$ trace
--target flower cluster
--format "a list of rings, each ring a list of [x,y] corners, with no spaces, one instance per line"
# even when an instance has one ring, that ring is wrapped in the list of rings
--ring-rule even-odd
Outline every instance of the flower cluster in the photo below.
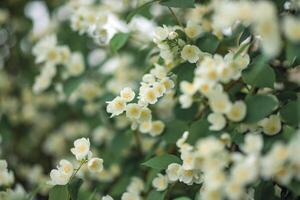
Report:
[[[300,137],[299,132],[294,139],[287,144],[280,142],[276,142],[266,154],[262,153],[263,145],[263,140],[260,134],[254,133],[247,133],[244,143],[241,147],[241,152],[231,152],[226,149],[226,144],[222,140],[211,137],[198,140],[194,147],[184,141],[188,138],[188,132],[185,132],[182,138],[177,141],[177,145],[180,149],[182,164],[173,163],[169,165],[166,171],[166,175],[158,174],[158,177],[153,180],[153,186],[159,191],[165,190],[170,182],[182,182],[188,185],[197,184],[203,184],[200,194],[201,198],[206,199],[221,199],[225,198],[232,199],[241,199],[247,196],[251,196],[251,192],[247,191],[247,186],[256,182],[260,177],[267,180],[274,179],[280,184],[287,185],[294,179],[299,180],[299,158],[297,154],[300,150],[298,145]],[[227,166],[231,166],[229,170]]]
[[[33,49],[33,53],[36,57],[36,63],[42,63],[43,67],[40,74],[36,78],[33,88],[34,93],[39,93],[47,89],[51,84],[54,77],[56,76],[59,65],[65,65],[65,73],[63,78],[66,79],[67,77],[78,76],[84,72],[85,66],[82,54],[78,52],[71,52],[68,46],[64,45],[61,46],[57,44],[57,39],[55,35],[50,35],[43,38],[35,45]]]
[[[125,88],[121,91],[119,96],[108,102],[107,108],[107,112],[112,114],[111,117],[113,117],[121,114],[126,111],[126,117],[132,121],[132,129],[139,127],[139,131],[142,133],[148,133],[152,136],[156,136],[161,134],[164,129],[164,123],[158,120],[153,121],[151,111],[148,106],[157,103],[158,99],[170,91],[174,87],[174,83],[167,75],[167,70],[162,66],[156,64],[155,68],[151,70],[149,74],[145,74],[143,77],[143,82],[141,82],[141,87],[139,88],[138,103],[129,103],[135,99],[135,92],[130,88]]]
[[[110,40],[116,32],[122,30],[128,32],[126,25],[112,12],[108,11],[103,11],[102,7],[91,5],[84,3],[83,4],[79,3],[73,3],[73,5],[71,1],[72,13],[70,18],[72,30],[80,32],[78,33],[82,34],[86,33],[95,40],[94,41],[101,45],[107,45]]]
[[[82,138],[75,140],[74,145],[74,147],[70,149],[72,153],[75,156],[77,161],[79,161],[80,165],[77,169],[74,170],[74,168],[73,164],[69,161],[64,159],[59,162],[59,164],[56,169],[51,170],[50,174],[51,180],[48,184],[55,185],[64,185],[68,184],[68,183],[73,176],[75,176],[82,166],[83,165],[87,163],[88,168],[90,172],[97,174],[99,174],[103,169],[103,160],[99,158],[95,157],[92,157],[92,153],[90,150],[90,143],[89,139],[83,138]]]
[[[240,2],[232,1],[220,1],[222,2],[215,1],[214,9],[215,13],[213,17],[213,26],[217,29],[223,29],[231,26],[238,21],[242,21],[240,22],[247,26],[252,24],[253,30],[261,38],[262,48],[265,53],[270,56],[276,56],[280,51],[281,47],[281,43],[280,34],[277,15],[276,8],[272,2],[266,1],[257,2],[247,1],[238,1]],[[265,17],[261,17],[262,14]]]
[[[0,160],[0,186],[9,186],[13,184],[14,182],[14,176],[13,172],[9,171],[8,172],[7,166],[8,168],[6,160]]]
[[[180,84],[180,89],[182,93],[179,98],[182,108],[189,108],[193,102],[193,96],[202,95],[208,99],[208,104],[213,112],[208,117],[208,121],[212,124],[210,128],[212,130],[222,130],[226,125],[226,120],[224,115],[226,115],[229,120],[236,122],[242,121],[246,114],[246,104],[241,100],[232,103],[222,84],[227,84],[231,81],[236,81],[240,79],[242,70],[246,68],[249,63],[249,57],[247,54],[243,55],[237,55],[233,53],[229,53],[223,57],[217,54],[213,56],[207,54],[201,59],[196,59],[197,66],[194,72],[194,77],[193,82],[183,81]]]

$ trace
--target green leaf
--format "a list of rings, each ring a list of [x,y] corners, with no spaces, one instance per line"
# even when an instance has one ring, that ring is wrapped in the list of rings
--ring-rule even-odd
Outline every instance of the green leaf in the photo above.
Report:
[[[286,48],[286,60],[287,60],[290,67],[291,67],[296,63],[298,64],[300,60],[300,44],[296,44],[289,42],[288,41]]]
[[[163,170],[167,168],[169,164],[173,163],[177,163],[181,164],[181,160],[177,156],[169,154],[165,154],[163,155],[154,157],[147,161],[141,164],[148,167],[159,170]]]
[[[159,192],[155,190],[152,190],[147,197],[146,200],[164,200],[165,194],[166,193]]]
[[[73,179],[69,184],[68,188],[70,193],[71,199],[72,200],[77,200],[78,198],[78,194],[81,184],[82,186],[83,180],[81,179]]]
[[[184,80],[187,81],[192,82],[193,80],[194,75],[194,71],[196,67],[196,65],[195,64],[191,64],[187,62],[186,62],[179,65],[174,68],[173,68],[171,72],[173,72],[176,76],[177,74],[176,87],[177,88],[179,88],[179,83]]]
[[[193,8],[195,7],[195,3],[194,0],[161,0],[160,3],[161,5],[169,7],[182,8]]]
[[[261,181],[259,185],[255,187],[254,199],[257,200],[273,200],[278,199],[275,195],[275,190],[273,185],[271,181],[265,182],[264,180],[262,183]]]
[[[220,43],[220,42],[216,36],[210,33],[206,33],[197,39],[196,44],[199,48],[201,51],[211,53],[211,54],[215,53]]]
[[[300,123],[300,100],[295,100],[297,101],[291,101],[281,108],[280,113],[281,116],[284,121],[288,124],[294,126],[298,126]]]
[[[129,13],[127,17],[126,18],[126,22],[129,23],[134,16],[140,13],[145,9],[146,9],[152,4],[157,1],[160,1],[158,0],[153,0],[151,1],[146,3],[138,7]]]
[[[63,90],[66,96],[69,97],[79,86],[84,80],[84,77],[82,76],[78,76],[80,77],[74,77],[70,78],[65,81],[63,86]]]
[[[253,96],[248,96],[245,101],[245,102],[247,106],[247,112],[246,116],[244,120],[245,123],[253,123],[257,122],[261,120],[273,112],[278,106],[278,101],[276,98],[276,97],[269,95],[257,95]]]
[[[215,136],[221,132],[215,131],[213,131],[209,130],[210,123],[207,121],[207,117],[205,116],[199,120],[192,123],[189,130],[189,136],[187,140],[188,143],[193,144],[200,138],[201,138],[213,135]]]
[[[247,69],[243,71],[242,76],[244,82],[254,87],[266,87],[273,88],[275,80],[275,73],[272,67],[271,67],[266,63],[264,58],[261,57],[257,59],[254,62],[249,65]]]
[[[129,33],[118,32],[120,33],[116,33],[110,41],[110,47],[112,51],[113,52],[115,53],[124,46],[129,38]]]
[[[291,184],[287,186],[288,189],[292,191],[292,192],[298,196],[300,196],[300,183],[296,181],[292,181],[292,183],[289,183]]]
[[[130,177],[125,175],[126,176],[121,176],[121,178],[115,183],[117,184],[114,184],[109,193],[110,194],[113,196],[118,196],[122,194],[126,189],[126,188],[128,185],[130,181]]]
[[[174,200],[192,200],[188,197],[177,197],[179,198],[175,198]]]
[[[166,124],[166,128],[165,132],[162,137],[167,143],[171,143],[175,144],[178,139],[182,136],[183,132],[187,130],[188,126],[189,125],[185,122],[178,120],[174,120]]]
[[[49,196],[49,200],[68,200],[69,195],[67,186],[65,185],[58,185],[54,186],[54,187],[50,189]]]
[[[131,141],[132,137],[133,134],[131,130],[129,130],[125,132],[121,132],[117,134],[114,138],[112,142],[113,146],[111,150],[118,159],[121,155],[123,150],[130,146]]]
[[[197,114],[198,110],[198,106],[197,103],[193,103],[191,107],[186,109],[181,108],[181,105],[180,104],[176,104],[175,108],[174,109],[174,113],[177,119],[185,121],[190,121],[194,119],[196,114]]]

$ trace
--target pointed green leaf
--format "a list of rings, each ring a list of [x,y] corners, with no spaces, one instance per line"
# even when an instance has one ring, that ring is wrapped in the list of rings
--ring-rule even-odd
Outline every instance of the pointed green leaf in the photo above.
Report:
[[[259,121],[266,117],[274,111],[278,106],[278,101],[276,98],[276,97],[269,95],[257,95],[253,96],[250,96],[246,98],[245,102],[247,106],[247,112],[246,116],[244,120],[245,123],[254,123]]]
[[[155,169],[159,170],[163,170],[167,168],[169,164],[174,163],[181,163],[182,161],[177,156],[169,154],[165,154],[163,155],[154,157],[147,161],[143,163],[142,164],[142,165]]]
[[[54,187],[50,189],[49,196],[49,200],[68,200],[69,197],[68,188],[66,185],[58,185],[54,186]]]
[[[124,46],[129,38],[129,34],[128,33],[118,32],[120,33],[116,33],[110,41],[110,47],[112,51],[113,52],[115,53]]]

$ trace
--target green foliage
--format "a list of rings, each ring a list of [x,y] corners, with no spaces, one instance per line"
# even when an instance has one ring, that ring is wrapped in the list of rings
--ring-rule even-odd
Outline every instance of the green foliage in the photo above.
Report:
[[[66,81],[65,82],[63,86],[63,89],[66,96],[69,97],[79,86],[84,80],[84,77],[82,76],[78,76],[80,77],[72,77],[70,78]]]
[[[77,200],[78,198],[78,193],[81,186],[83,182],[83,180],[78,178],[75,178],[77,179],[73,179],[69,184],[68,187],[71,198],[71,200]]]
[[[181,8],[193,8],[195,7],[194,3],[195,4],[194,0],[160,0],[160,4],[164,6],[170,7]]]
[[[257,122],[261,120],[273,112],[278,106],[278,101],[276,98],[276,97],[269,95],[256,95],[252,96],[248,96],[245,101],[245,102],[247,106],[247,112],[246,116],[244,120],[245,123],[253,123]]]
[[[49,196],[49,200],[67,200],[69,199],[69,195],[68,188],[66,185],[60,186],[62,185],[58,185],[54,186],[54,187],[50,189]]]
[[[209,130],[210,123],[207,121],[206,117],[204,117],[192,123],[189,129],[189,134],[188,143],[193,144],[200,138],[206,137],[212,135],[216,136],[218,132],[217,131],[213,131]]]
[[[300,183],[296,181],[292,181],[288,187],[288,189],[292,191],[292,192],[298,196],[300,196]]]
[[[200,50],[204,52],[211,53],[215,53],[220,43],[220,42],[217,37],[213,34],[209,33],[205,33],[197,39],[196,43]]]
[[[244,82],[254,87],[266,87],[273,88],[273,87],[275,80],[275,73],[273,69],[265,62],[265,58],[261,57],[260,57],[256,59],[247,67],[247,69],[243,71],[242,76]]]
[[[182,136],[183,132],[187,130],[188,126],[188,124],[186,122],[178,120],[173,120],[166,124],[166,128],[165,132],[162,137],[167,143],[173,143],[175,144],[178,139]]]
[[[149,5],[150,6],[155,2],[160,1],[158,0],[153,0],[151,1],[150,1],[146,3],[143,4],[132,11],[128,14],[126,18],[126,22],[129,23],[134,16],[139,14],[143,12],[145,10],[149,9]]]
[[[113,196],[118,196],[122,194],[126,189],[126,188],[128,185],[130,181],[130,180],[129,176],[124,176],[120,177],[115,184],[116,185],[113,185],[110,191],[110,194]]]
[[[110,41],[110,47],[112,51],[113,52],[115,53],[119,50],[125,45],[129,38],[130,34],[128,33],[118,32],[120,33],[115,34],[111,40]]]
[[[289,124],[294,126],[298,126],[300,123],[300,100],[295,100],[297,101],[291,101],[286,104],[286,105],[281,108],[280,113],[281,116],[284,121]]]
[[[192,200],[188,197],[177,197],[179,198],[175,198],[174,200]]]
[[[155,190],[152,190],[147,197],[146,200],[162,200],[166,199],[163,197],[165,197],[165,193],[159,192]]]
[[[154,157],[147,161],[141,164],[143,165],[154,169],[161,170],[166,169],[169,164],[174,163],[178,163],[180,164],[182,162],[181,159],[174,155],[169,154],[165,154],[158,156]]]
[[[255,187],[254,199],[257,200],[274,200],[279,199],[279,198],[275,196],[275,190],[273,185],[272,182],[268,181],[269,182],[260,182],[258,186]]]
[[[300,60],[300,44],[296,44],[289,42],[285,45],[287,45],[286,50],[286,60],[287,60],[290,67],[294,66],[295,64],[299,64]]]
[[[196,103],[194,103],[190,108],[186,109],[181,108],[181,105],[180,104],[176,104],[175,108],[174,109],[174,113],[177,119],[184,121],[190,121],[194,119],[196,114],[197,114],[198,110],[198,104]]]

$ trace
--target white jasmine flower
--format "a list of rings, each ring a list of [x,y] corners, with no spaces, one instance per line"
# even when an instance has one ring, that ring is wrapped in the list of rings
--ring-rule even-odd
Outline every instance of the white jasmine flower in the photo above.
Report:
[[[105,196],[104,197],[103,195],[102,200],[113,200],[113,198],[111,196],[107,195]]]
[[[151,74],[145,74],[142,79],[143,82],[152,84],[153,83],[155,82],[155,76]]]
[[[245,136],[245,140],[244,143],[242,147],[243,151],[248,154],[259,154],[263,147],[263,139],[261,135],[259,134],[248,134]]]
[[[208,118],[208,120],[211,124],[212,125],[208,128],[211,130],[218,131],[223,129],[226,125],[226,120],[224,116],[222,114],[218,113],[211,113],[210,115],[209,113],[207,120]]]
[[[51,180],[49,183],[49,184],[54,185],[66,185],[69,181],[71,176],[72,176],[74,169],[72,163],[66,160],[61,160],[57,169],[55,169],[51,170],[50,175]]]
[[[193,45],[185,45],[181,52],[181,56],[183,60],[186,60],[191,63],[195,63],[199,60],[201,52],[199,48],[197,46]]]
[[[0,160],[0,186],[9,186],[13,184],[14,180],[14,175],[10,170],[9,172],[7,168],[8,166],[6,160]]]
[[[143,91],[142,96],[143,101],[145,101],[145,102],[150,104],[154,104],[156,103],[158,99],[156,98],[158,98],[156,92],[153,88],[147,88]]]
[[[236,102],[232,104],[232,106],[230,110],[226,115],[227,116],[229,120],[236,122],[243,120],[246,115],[246,104],[242,101],[236,101]]]
[[[157,97],[162,97],[166,91],[166,88],[165,87],[162,83],[156,82],[154,83],[153,84],[153,88],[155,92]]]
[[[126,188],[128,192],[138,194],[138,195],[145,189],[145,185],[142,179],[138,177],[133,177],[131,180],[131,181],[127,188]]]
[[[165,126],[163,122],[158,120],[157,121],[153,121],[152,124],[152,126],[150,132],[149,132],[151,136],[156,136],[160,135],[163,131]]]
[[[171,163],[173,164],[169,164],[167,169],[166,172],[167,175],[169,180],[173,182],[177,181],[179,178],[179,174],[181,167],[182,166],[176,163]]]
[[[192,39],[197,39],[202,32],[203,32],[203,28],[198,24],[192,21],[188,21],[187,24],[186,28],[184,30],[187,36]]]
[[[184,170],[182,167],[179,171],[179,181],[184,183],[188,185],[191,185],[193,182],[193,177],[194,175],[193,170]]]
[[[179,97],[179,101],[182,109],[183,108],[185,109],[191,107],[192,103],[193,103],[193,99],[192,96],[184,94],[185,95],[180,95]]]
[[[181,81],[180,84],[180,89],[183,93],[191,96],[194,95],[197,90],[197,89],[193,83],[189,83],[188,81]]]
[[[139,119],[141,114],[141,108],[138,104],[134,103],[130,103],[132,104],[128,104],[126,107],[126,116],[131,119]]]
[[[169,33],[169,29],[168,31],[167,27],[157,27],[155,30],[155,34],[154,38],[155,42],[159,42],[164,40],[168,38]]]
[[[81,53],[75,52],[77,53],[72,53],[69,61],[66,65],[66,69],[67,69],[69,75],[74,76],[78,76],[84,72],[85,66],[83,57]]]
[[[81,160],[85,159],[91,152],[90,151],[90,142],[88,138],[81,138],[76,140],[75,140],[74,144],[74,148],[71,148],[71,152],[75,155],[76,159],[80,161]]]
[[[213,112],[218,113],[225,113],[229,112],[232,106],[232,105],[227,94],[223,92],[220,92],[216,91],[209,94],[209,102],[210,106],[213,111]]]
[[[175,84],[174,83],[170,78],[166,77],[162,79],[161,82],[164,86],[165,86],[166,90],[170,90],[170,89],[174,88]]]
[[[152,120],[152,116],[151,111],[148,107],[144,107],[142,108],[141,109],[140,114],[140,118],[137,120],[140,122],[148,122]]]
[[[91,172],[95,173],[98,173],[102,171],[103,169],[103,159],[97,158],[93,158],[89,160],[87,166],[88,164],[88,168]]]
[[[122,90],[120,93],[121,98],[123,98],[125,102],[129,102],[133,100],[135,96],[135,94],[133,90],[131,88],[127,87],[123,89]]]
[[[116,97],[115,99],[109,102],[106,103],[108,103],[107,108],[107,112],[112,114],[111,117],[118,115],[119,115],[125,111],[126,107],[126,101],[121,97]]]
[[[151,131],[152,127],[152,122],[150,121],[144,121],[146,122],[142,122],[139,127],[139,131],[142,133],[147,133]]]
[[[262,127],[263,128],[263,132],[268,135],[274,135],[280,132],[281,128],[281,123],[280,116],[278,115],[272,115],[260,121],[259,123]]]
[[[155,64],[155,68],[154,68],[150,70],[150,74],[154,75],[155,77],[161,80],[162,79],[166,78],[167,74],[167,71],[165,67],[158,64]]]
[[[292,41],[296,42],[300,40],[300,20],[297,18],[291,16],[287,16],[284,18],[283,25],[284,32],[287,38]]]
[[[186,130],[182,135],[182,137],[177,140],[176,145],[177,147],[181,148],[185,143],[188,138],[189,134],[188,130],[187,132]]]
[[[141,200],[141,199],[139,195],[135,193],[126,192],[122,194],[121,200]]]
[[[168,177],[161,174],[158,174],[156,178],[153,179],[152,184],[154,188],[158,191],[164,191],[168,186]]]

